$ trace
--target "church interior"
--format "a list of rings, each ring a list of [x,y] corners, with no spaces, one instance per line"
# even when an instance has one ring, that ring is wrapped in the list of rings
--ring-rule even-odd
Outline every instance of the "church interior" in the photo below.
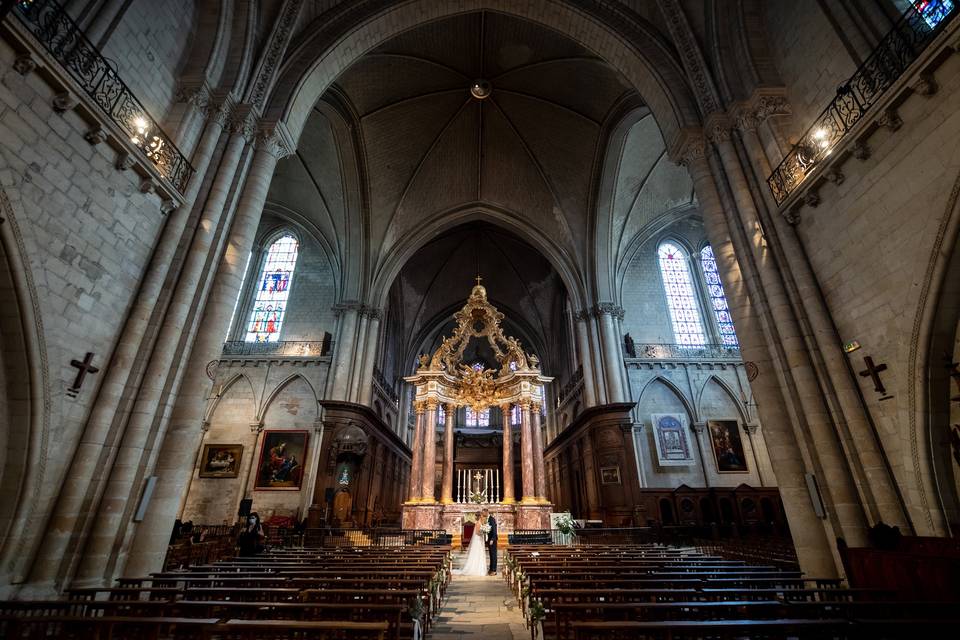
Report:
[[[10,638],[461,638],[851,638],[950,637],[960,618],[960,22],[955,0],[18,0],[0,3],[0,636]],[[466,569],[482,553],[490,572]]]

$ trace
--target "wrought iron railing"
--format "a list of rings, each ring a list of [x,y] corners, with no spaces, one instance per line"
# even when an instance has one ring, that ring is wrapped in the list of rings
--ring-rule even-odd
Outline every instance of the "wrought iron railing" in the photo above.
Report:
[[[182,195],[193,172],[188,160],[164,132],[119,76],[108,60],[99,52],[59,3],[52,0],[19,0],[12,11],[24,26],[98,106],[128,135],[129,139],[145,156],[163,177]]]
[[[329,355],[332,349],[333,341],[287,341],[265,342],[229,341],[224,343],[222,354],[226,356],[276,356],[299,357],[321,357]]]
[[[926,3],[922,11],[912,4],[878,46],[848,81],[839,87],[833,100],[802,136],[766,181],[778,205],[783,203],[796,189],[822,160],[829,156],[838,143],[910,66],[936,36],[956,16],[958,3],[953,0],[939,0]]]
[[[635,349],[635,355],[628,356],[627,360],[730,360],[737,361],[741,360],[741,353],[738,347],[720,344],[689,345],[675,344],[636,344]]]

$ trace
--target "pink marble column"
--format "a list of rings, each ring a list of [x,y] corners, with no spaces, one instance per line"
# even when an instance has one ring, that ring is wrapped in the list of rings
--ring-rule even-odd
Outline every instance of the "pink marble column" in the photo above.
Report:
[[[522,490],[523,494],[521,502],[526,503],[536,502],[534,477],[533,444],[533,439],[531,425],[531,404],[525,400],[521,405],[521,456]]]
[[[534,481],[536,497],[543,502],[547,502],[546,493],[546,487],[543,451],[543,440],[541,428],[541,424],[540,405],[534,404],[532,408],[532,422],[531,426],[534,470]]]
[[[421,495],[421,475],[423,444],[425,403],[418,401],[415,405],[415,422],[414,437],[412,449],[412,461],[409,480],[409,491],[408,502],[419,502]]]
[[[436,425],[438,404],[434,399],[426,402],[426,415],[423,421],[424,427],[422,442],[423,455],[421,465],[421,490],[420,503],[436,503],[435,489],[436,441]]]
[[[445,405],[444,453],[441,502],[445,504],[449,504],[453,503],[453,474],[454,452],[454,427],[456,406],[452,404]]]
[[[507,504],[511,504],[515,502],[515,493],[513,473],[514,467],[512,458],[513,452],[513,441],[511,419],[511,405],[509,403],[501,405],[501,410],[503,417],[503,446],[502,450],[503,466],[502,482],[503,494],[502,503]]]

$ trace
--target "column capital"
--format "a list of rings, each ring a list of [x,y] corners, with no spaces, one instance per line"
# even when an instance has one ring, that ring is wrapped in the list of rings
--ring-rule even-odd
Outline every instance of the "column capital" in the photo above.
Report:
[[[278,160],[293,154],[296,150],[296,145],[286,126],[282,121],[272,122],[265,122],[261,121],[258,128],[256,140],[256,147],[274,156]]]
[[[705,159],[706,153],[706,142],[701,127],[685,127],[676,134],[668,149],[668,157],[676,164],[689,168],[694,162]]]
[[[429,398],[424,401],[426,406],[426,410],[430,412],[435,412],[439,406],[439,401],[435,398]]]
[[[264,428],[264,424],[262,420],[258,421],[249,423],[249,426],[252,433],[260,433]]]
[[[744,431],[750,435],[754,435],[758,432],[760,425],[756,423],[751,422],[747,422],[742,425]]]
[[[420,400],[414,402],[414,408],[416,414],[424,414],[427,408],[426,401]]]
[[[706,423],[702,421],[698,422],[693,422],[690,427],[698,434],[702,433],[706,427]]]

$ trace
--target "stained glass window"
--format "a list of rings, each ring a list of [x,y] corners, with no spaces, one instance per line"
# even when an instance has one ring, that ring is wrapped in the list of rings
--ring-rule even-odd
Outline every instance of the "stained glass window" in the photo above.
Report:
[[[700,251],[700,263],[707,287],[710,303],[714,313],[722,345],[730,347],[738,347],[738,342],[728,304],[722,286],[717,267],[717,263],[711,246],[707,245]]]
[[[952,12],[955,6],[953,0],[915,0],[913,4],[917,11],[923,18],[930,28],[934,28],[945,18]]]
[[[680,247],[670,242],[664,242],[658,249],[659,263],[676,342],[680,347],[698,347],[707,344],[698,308],[686,255]]]
[[[274,242],[267,251],[267,256],[258,282],[255,300],[248,325],[245,341],[250,342],[273,342],[278,341],[289,294],[289,290],[298,255],[298,243],[292,235],[284,235]]]
[[[465,420],[467,427],[485,427],[489,426],[489,416],[490,412],[488,408],[477,413],[472,407],[467,406]]]
[[[521,420],[521,409],[519,404],[514,404],[511,409],[510,416],[510,425],[516,425],[520,424]]]

